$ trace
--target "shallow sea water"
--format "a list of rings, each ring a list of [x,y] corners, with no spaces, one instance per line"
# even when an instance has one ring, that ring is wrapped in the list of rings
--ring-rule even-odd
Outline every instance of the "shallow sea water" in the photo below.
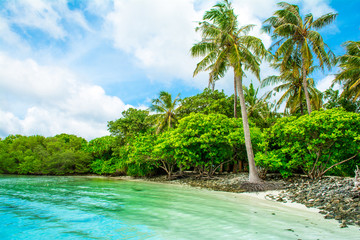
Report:
[[[137,239],[218,239],[328,239],[360,239],[360,230],[355,227],[341,229],[338,222],[334,220],[325,220],[321,214],[287,207],[278,203],[258,199],[244,195],[210,191],[175,185],[116,180],[104,178],[72,177],[57,177],[13,176],[0,175],[0,239]]]

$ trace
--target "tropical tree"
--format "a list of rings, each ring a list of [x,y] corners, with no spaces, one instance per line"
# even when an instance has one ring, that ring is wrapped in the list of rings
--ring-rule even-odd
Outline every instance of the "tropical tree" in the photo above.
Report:
[[[273,121],[277,114],[276,113],[272,111],[273,106],[274,105],[267,101],[268,100],[267,96],[260,97],[258,96],[259,90],[259,88],[254,89],[253,83],[250,83],[249,87],[243,86],[245,101],[247,109],[248,116],[251,121],[255,123],[258,127],[265,128],[263,127],[268,127],[271,125],[271,121]]]
[[[251,72],[259,79],[260,65],[260,56],[265,56],[267,52],[261,40],[247,34],[255,25],[248,25],[241,27],[238,26],[237,16],[234,14],[234,10],[228,0],[225,0],[218,3],[211,9],[204,14],[203,21],[199,23],[199,27],[195,30],[202,32],[202,40],[191,48],[191,55],[195,57],[205,56],[197,65],[193,75],[195,75],[202,71],[211,70],[215,76],[223,76],[230,66],[234,72],[234,85],[235,91],[239,95],[247,153],[249,164],[249,182],[257,182],[261,181],[256,171],[246,108],[242,85],[243,77],[246,76],[244,71],[247,70]],[[237,103],[237,97],[236,95],[233,102]],[[237,108],[234,105],[234,110]]]
[[[302,116],[304,113],[304,105],[306,105],[305,95],[305,91],[302,78],[301,69],[301,59],[298,54],[293,54],[293,56],[289,58],[286,64],[286,68],[281,71],[279,76],[274,75],[268,77],[263,80],[261,86],[263,87],[271,85],[275,85],[274,89],[268,92],[266,98],[269,98],[277,93],[282,92],[282,95],[276,103],[276,107],[278,107],[284,103],[285,103],[285,111],[289,109],[290,115],[299,112]],[[315,81],[311,78],[307,78],[307,90],[312,108],[319,110],[322,105],[322,95],[320,91],[315,88]],[[279,59],[278,61],[271,64],[272,67],[280,70],[282,66],[282,59]],[[311,74],[317,67],[312,65],[307,71]]]
[[[177,117],[176,116],[180,108],[178,105],[179,99],[179,93],[173,101],[171,94],[167,92],[163,91],[161,91],[159,95],[159,98],[155,99],[152,100],[152,104],[149,109],[158,113],[157,118],[157,128],[156,133],[158,133],[163,130],[167,127],[168,130],[173,127],[175,126],[178,121]]]
[[[229,118],[221,114],[209,114],[193,113],[188,116],[181,119],[178,126],[167,139],[171,139],[171,143],[173,150],[169,149],[165,152],[173,152],[172,154],[178,162],[187,168],[196,168],[201,175],[206,174],[211,177],[220,167],[223,163],[234,161],[234,147],[240,148],[244,143],[244,139],[240,119]]]
[[[207,114],[216,113],[225,115],[230,118],[233,116],[232,107],[232,101],[231,97],[227,97],[225,93],[221,91],[216,90],[212,91],[206,87],[203,92],[193,96],[187,97],[181,100],[181,107],[178,113],[179,118],[182,118],[191,114],[192,113],[200,113]]]
[[[123,145],[131,138],[133,138],[138,135],[146,132],[151,130],[151,122],[149,114],[149,111],[132,108],[127,109],[127,110],[122,112],[122,117],[114,121],[109,121],[107,127],[108,125],[108,130],[112,135],[117,137],[118,145]]]
[[[335,90],[331,87],[323,93],[323,97],[326,102],[323,107],[325,108],[323,109],[341,108],[340,107],[344,109],[345,111],[352,112],[360,113],[360,100],[356,101],[350,98],[346,98],[344,95],[340,95],[340,94],[339,90]]]
[[[342,83],[344,86],[343,96],[347,95],[350,99],[352,96],[354,103],[360,96],[360,41],[354,42],[356,41],[349,41],[344,44],[346,48],[347,53],[339,58],[340,62],[340,66],[342,69],[340,73],[335,78],[334,82]]]
[[[311,13],[307,14],[304,18],[300,15],[299,7],[285,2],[281,2],[277,4],[282,8],[275,12],[273,16],[265,20],[263,30],[268,33],[272,33],[272,38],[276,40],[269,50],[276,49],[275,54],[276,59],[282,58],[281,71],[287,70],[286,69],[287,62],[294,53],[300,53],[301,57],[301,71],[302,81],[307,108],[309,115],[311,112],[311,103],[308,89],[308,75],[314,59],[316,58],[319,66],[323,71],[325,66],[329,69],[335,64],[336,60],[335,56],[329,48],[324,42],[322,36],[316,31],[328,25],[334,21],[337,15],[333,13],[329,13],[322,16],[315,20]]]
[[[280,119],[264,134],[265,139],[264,142],[265,151],[257,153],[257,161],[260,166],[274,170],[280,171],[284,176],[288,176],[295,172],[301,170],[311,178],[313,179],[322,177],[325,173],[332,173],[336,169],[348,174],[352,172],[359,160],[360,146],[360,114],[347,112],[342,109],[335,109],[315,111],[310,114],[299,117],[292,116]],[[338,165],[349,163],[353,160],[351,171]]]

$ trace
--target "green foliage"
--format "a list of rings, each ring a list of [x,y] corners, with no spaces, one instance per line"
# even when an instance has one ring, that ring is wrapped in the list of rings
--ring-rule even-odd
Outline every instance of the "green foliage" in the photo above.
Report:
[[[302,76],[301,71],[301,57],[299,53],[295,51],[288,59],[285,65],[284,65],[282,57],[278,59],[271,64],[272,67],[280,71],[280,75],[278,76],[273,75],[263,79],[261,86],[263,87],[271,85],[275,86],[272,90],[267,93],[267,98],[277,95],[280,93],[282,94],[275,105],[278,107],[285,103],[285,111],[288,111],[292,114],[300,113],[302,116],[304,113],[304,109],[306,105],[305,93],[304,89]],[[307,78],[307,90],[311,105],[312,109],[317,110],[321,108],[322,103],[321,92],[315,88],[315,81],[311,78]],[[307,70],[308,75],[317,69],[314,65]]]
[[[188,168],[195,167],[203,174],[212,175],[221,164],[232,159],[234,146],[244,144],[243,132],[242,127],[241,120],[237,119],[232,119],[220,114],[209,114],[207,115],[194,113],[180,120],[178,128],[173,131],[170,140],[171,141],[175,159],[184,166]]]
[[[179,116],[182,118],[191,114],[192,113],[215,114],[222,114],[232,118],[233,114],[233,99],[227,97],[223,91],[217,91],[219,90],[212,91],[206,87],[203,92],[194,96],[188,97],[181,100],[181,108],[179,111]]]
[[[355,101],[349,97],[341,96],[340,97],[339,90],[334,90],[330,88],[325,91],[324,96],[324,98],[328,101],[324,104],[324,108],[327,109],[337,108],[341,107],[345,110],[349,112],[353,112],[360,113],[360,101]]]
[[[112,150],[114,151],[112,160],[116,170],[130,176],[148,176],[153,174],[155,169],[151,158],[152,150],[155,140],[156,136],[148,133],[143,133],[128,139],[126,145],[118,146]]]
[[[17,172],[18,161],[13,157],[12,157],[10,152],[9,147],[13,142],[16,138],[21,137],[19,136],[9,135],[9,136],[4,139],[5,140],[0,141],[0,173],[8,173],[12,174]]]
[[[111,151],[104,152],[99,155],[100,160],[97,159],[93,162],[92,167],[93,172],[100,174],[125,174],[133,176],[142,176],[150,174],[151,170],[148,169],[147,163],[140,163],[136,157],[132,152],[134,149],[137,150],[135,145],[138,144],[136,140],[138,136],[144,136],[153,131],[152,126],[155,119],[153,115],[149,115],[149,111],[130,108],[122,113],[123,117],[115,121],[108,121],[108,129],[115,138],[111,138],[112,143],[104,143],[105,139],[102,140],[103,144],[100,145],[110,147]],[[94,142],[94,147],[100,144],[95,142]]]
[[[266,96],[264,97],[259,98],[258,95],[259,88],[255,89],[253,84],[251,82],[249,86],[250,87],[243,86],[243,87],[245,102],[249,119],[258,127],[262,128],[267,128],[271,126],[277,120],[275,119],[279,117],[279,114],[275,112],[272,111],[273,106],[271,103],[267,102],[267,100]]]
[[[340,171],[338,165],[354,159],[353,161],[359,161],[358,155],[360,151],[360,115],[355,113],[350,113],[340,109],[332,109],[324,111],[315,111],[310,115],[302,116],[298,118],[294,117],[290,117],[281,119],[271,128],[265,133],[266,139],[264,146],[266,147],[266,153],[257,155],[258,164],[273,170],[277,170],[288,175],[295,171],[301,170],[312,178],[318,178],[332,171]],[[345,174],[353,170],[341,172]]]
[[[82,151],[81,148],[87,142],[82,138],[80,138],[73,135],[63,134],[47,138],[40,136],[10,136],[1,141],[0,148],[0,172],[5,173],[32,174],[53,174],[57,175],[70,174],[76,174],[86,173],[89,171],[90,155]]]
[[[311,104],[308,86],[308,76],[311,72],[314,64],[318,65],[322,70],[326,67],[329,69],[336,64],[336,59],[334,54],[324,42],[318,30],[332,23],[336,18],[337,14],[331,13],[325,14],[316,19],[309,13],[303,17],[300,13],[299,6],[283,2],[277,4],[281,9],[277,10],[272,17],[265,20],[263,28],[264,32],[271,33],[274,42],[270,49],[274,49],[275,60],[280,62],[279,67],[281,75],[281,79],[288,82],[284,76],[292,75],[295,79],[302,79],[303,91],[298,92],[299,96],[304,93],[309,115],[311,112]],[[293,99],[296,100],[296,96],[291,94]],[[289,67],[289,63],[293,63],[292,66]],[[316,96],[316,92],[314,92],[313,98]],[[298,104],[303,102],[299,99]],[[286,87],[290,90],[290,86]]]
[[[169,180],[171,177],[175,167],[178,163],[176,160],[175,156],[176,148],[173,136],[174,136],[174,130],[172,131],[168,131],[158,135],[155,144],[153,151],[152,150],[153,162],[154,166],[161,168],[167,172]]]
[[[340,57],[339,56],[341,71],[333,81],[343,84],[344,90],[341,96],[347,99],[359,100],[360,96],[360,41],[349,41],[344,43],[347,53]]]
[[[158,133],[165,130],[165,129],[169,130],[171,128],[175,127],[178,121],[177,115],[179,110],[181,107],[178,106],[179,98],[179,93],[173,100],[170,93],[164,91],[160,91],[159,98],[155,99],[152,100],[152,104],[150,107],[151,110],[157,113],[155,116],[156,116],[156,124],[157,128],[156,133]]]
[[[119,137],[122,141],[122,143],[128,139],[133,137],[135,135],[146,132],[150,129],[151,125],[148,118],[149,112],[145,110],[142,110],[131,108],[127,110],[122,112],[123,117],[114,121],[108,121],[108,129],[111,135]]]
[[[90,166],[91,172],[102,175],[111,174],[119,174],[125,171],[119,166],[119,161],[121,160],[117,157],[113,156],[114,150],[116,146],[116,137],[112,136],[105,136],[91,140],[86,146],[83,146],[83,151],[90,153],[92,157],[92,162]]]
[[[154,172],[154,168],[152,156],[152,153],[156,139],[156,135],[150,134],[144,134],[135,137],[129,144],[127,150],[128,154],[128,158],[126,163],[128,168],[127,171],[128,175],[137,176],[143,176],[152,175]]]

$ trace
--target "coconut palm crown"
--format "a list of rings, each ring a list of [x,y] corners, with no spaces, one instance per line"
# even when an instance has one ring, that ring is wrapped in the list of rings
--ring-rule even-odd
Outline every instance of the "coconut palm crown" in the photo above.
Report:
[[[347,51],[345,55],[341,56],[339,59],[340,63],[341,71],[336,77],[334,81],[343,84],[344,86],[343,96],[347,95],[347,98],[353,98],[354,103],[360,96],[360,41],[349,41],[344,44]]]
[[[302,81],[308,112],[310,115],[311,111],[311,103],[309,94],[307,90],[307,81],[309,70],[316,58],[317,64],[323,71],[325,66],[329,69],[337,62],[334,54],[324,42],[322,36],[317,31],[333,22],[336,18],[337,14],[333,13],[329,13],[315,19],[311,13],[307,14],[304,18],[300,15],[299,7],[285,2],[281,2],[277,4],[282,8],[276,11],[273,16],[264,21],[264,25],[262,29],[266,32],[272,34],[272,38],[276,42],[271,46],[270,50],[276,49],[275,52],[275,57],[282,58],[282,63],[281,70],[285,70],[287,62],[293,53],[297,52],[301,54],[301,61]]]
[[[150,106],[150,110],[158,113],[157,120],[157,128],[156,133],[158,133],[166,128],[169,129],[175,126],[178,121],[176,115],[180,107],[178,107],[179,97],[179,93],[173,100],[170,93],[164,91],[160,91],[159,98],[155,99],[152,100],[152,105]]]
[[[294,114],[299,110],[302,116],[306,105],[302,103],[307,100],[305,100],[305,91],[303,88],[303,84],[301,70],[301,58],[298,53],[294,53],[288,60],[284,69],[281,71],[279,76],[274,75],[266,78],[262,81],[261,86],[263,87],[271,85],[276,85],[272,90],[268,92],[266,98],[270,98],[271,96],[276,94],[282,92],[282,96],[278,100],[276,104],[277,108],[285,102],[285,111],[289,109],[290,114]],[[309,95],[311,105],[313,109],[319,110],[322,105],[322,96],[320,91],[315,88],[315,81],[311,78],[307,78],[307,91]],[[276,62],[274,62],[270,65],[275,69],[281,69],[283,62],[281,58]],[[307,75],[309,75],[319,67],[315,66],[311,66],[307,71]]]

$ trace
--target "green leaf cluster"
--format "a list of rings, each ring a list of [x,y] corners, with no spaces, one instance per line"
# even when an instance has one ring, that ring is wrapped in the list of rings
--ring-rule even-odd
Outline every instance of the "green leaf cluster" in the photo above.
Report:
[[[305,115],[298,118],[294,117],[281,118],[275,125],[265,132],[265,141],[263,145],[264,153],[258,153],[256,157],[257,164],[272,170],[280,171],[285,176],[291,175],[292,173],[301,171],[306,174],[311,178],[318,178],[328,173],[346,175],[350,174],[353,168],[345,167],[340,164],[354,164],[359,161],[360,144],[360,115],[356,113],[347,112],[342,109],[335,109],[315,111],[309,115]]]
[[[55,175],[88,173],[91,156],[82,150],[83,145],[86,144],[86,140],[75,135],[61,134],[54,137],[50,137],[46,138],[42,136],[25,136],[17,135],[15,136],[11,135],[0,142],[0,173],[33,174],[50,174]]]

